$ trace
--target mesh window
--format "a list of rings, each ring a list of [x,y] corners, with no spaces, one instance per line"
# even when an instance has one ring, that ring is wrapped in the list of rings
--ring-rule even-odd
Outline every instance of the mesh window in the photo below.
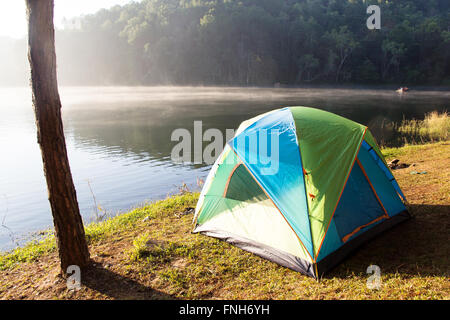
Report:
[[[244,165],[240,164],[232,173],[229,179],[227,187],[225,191],[225,197],[231,199],[242,201],[251,202],[257,202],[262,201],[267,199],[267,196],[245,167]]]

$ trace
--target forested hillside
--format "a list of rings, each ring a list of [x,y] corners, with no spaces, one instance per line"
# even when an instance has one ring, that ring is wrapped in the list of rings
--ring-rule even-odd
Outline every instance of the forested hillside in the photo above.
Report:
[[[406,0],[376,1],[352,0],[143,0],[122,7],[118,6],[81,18],[75,23],[76,27],[63,29],[56,34],[60,78],[63,84],[115,85],[148,85],[163,84],[186,85],[273,85],[277,83],[291,85],[327,83],[406,84],[450,85],[450,0]],[[369,15],[365,12],[369,4],[378,4],[381,9],[381,30],[369,30],[365,24]]]

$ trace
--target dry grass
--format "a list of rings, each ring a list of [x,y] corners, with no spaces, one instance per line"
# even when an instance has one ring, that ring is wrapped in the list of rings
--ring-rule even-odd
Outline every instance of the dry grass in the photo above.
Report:
[[[438,141],[445,141],[450,139],[450,117],[447,112],[439,113],[433,110],[433,112],[426,114],[424,120],[403,120],[398,129],[398,130],[403,136],[407,136],[415,142]]]
[[[382,124],[381,135],[380,139],[382,145],[389,146],[400,146],[410,144],[422,144],[430,142],[446,141],[450,139],[450,116],[447,111],[440,113],[435,111],[425,114],[424,120],[419,120],[415,119],[409,120],[404,120],[399,124],[391,122]]]
[[[82,273],[83,287],[78,291],[68,291],[64,281],[58,275],[58,260],[54,249],[49,248],[34,255],[5,256],[0,257],[0,265],[3,269],[0,273],[0,298],[7,299],[446,299],[450,299],[449,266],[449,243],[448,238],[450,206],[450,142],[442,142],[425,145],[383,150],[388,160],[394,157],[416,166],[393,171],[408,200],[413,219],[392,229],[366,245],[346,260],[319,282],[213,238],[190,233],[192,215],[179,215],[186,207],[194,206],[198,195],[187,193],[137,209],[125,215],[87,228],[92,258],[94,265]],[[369,290],[366,285],[367,278],[366,269],[372,263],[381,267],[382,283],[380,290]],[[423,175],[411,175],[412,171],[428,171]]]

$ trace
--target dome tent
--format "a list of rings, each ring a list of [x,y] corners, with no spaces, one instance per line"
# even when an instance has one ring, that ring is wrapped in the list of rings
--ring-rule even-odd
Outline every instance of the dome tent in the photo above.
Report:
[[[373,137],[367,127],[337,115],[318,109],[303,107],[290,107],[272,111],[243,122],[214,164],[206,180],[197,205],[194,219],[195,227],[193,231],[224,240],[238,247],[274,262],[318,279],[324,273],[336,265],[354,249],[381,232],[410,217],[400,197],[404,196],[386,163]]]

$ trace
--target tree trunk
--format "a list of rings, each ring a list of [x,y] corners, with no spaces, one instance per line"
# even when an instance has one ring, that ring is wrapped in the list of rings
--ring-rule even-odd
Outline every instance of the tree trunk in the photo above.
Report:
[[[83,225],[79,210],[75,189],[68,160],[61,115],[61,104],[57,84],[53,18],[53,10],[54,4],[53,0],[26,0],[28,24],[28,57],[31,69],[32,96],[36,120],[38,142],[41,149],[44,171],[47,183],[49,200],[51,207],[62,274],[65,275],[68,265],[77,265],[81,268],[88,265],[90,258]]]

